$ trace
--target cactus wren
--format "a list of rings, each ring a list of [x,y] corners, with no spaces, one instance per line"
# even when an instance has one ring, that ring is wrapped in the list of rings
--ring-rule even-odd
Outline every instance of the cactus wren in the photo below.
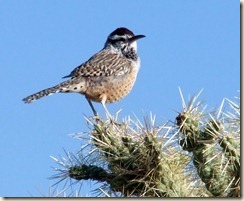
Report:
[[[68,75],[62,78],[70,78],[70,79],[50,88],[48,88],[22,99],[26,103],[30,103],[45,96],[60,92],[61,93],[74,92],[79,93],[85,96],[95,116],[97,116],[97,113],[91,101],[100,102],[108,115],[109,113],[104,103],[110,103],[118,101],[130,92],[135,82],[140,65],[140,60],[137,54],[137,45],[136,40],[145,37],[144,35],[134,35],[132,31],[122,27],[115,30],[108,36],[103,49],[90,58],[90,59],[77,67]]]

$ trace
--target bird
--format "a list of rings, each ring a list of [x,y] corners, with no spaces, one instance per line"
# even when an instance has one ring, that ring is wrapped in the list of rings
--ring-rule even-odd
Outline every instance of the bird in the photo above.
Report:
[[[109,34],[102,50],[92,56],[85,62],[78,66],[68,75],[62,78],[69,78],[69,80],[64,81],[52,87],[42,90],[23,99],[24,103],[30,103],[43,97],[56,93],[64,93],[75,92],[84,95],[88,102],[95,116],[99,116],[92,103],[93,102],[100,102],[107,113],[111,116],[105,104],[116,102],[125,97],[132,89],[136,80],[138,72],[140,68],[140,59],[137,53],[137,40],[146,36],[144,35],[135,35],[130,29],[123,27],[119,27]]]

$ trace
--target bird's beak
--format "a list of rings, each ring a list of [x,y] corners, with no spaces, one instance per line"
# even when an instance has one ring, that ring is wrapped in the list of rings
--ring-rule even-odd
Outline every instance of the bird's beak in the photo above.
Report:
[[[128,39],[128,42],[131,43],[137,40],[145,37],[145,35],[135,35],[137,36],[133,36],[133,37]]]

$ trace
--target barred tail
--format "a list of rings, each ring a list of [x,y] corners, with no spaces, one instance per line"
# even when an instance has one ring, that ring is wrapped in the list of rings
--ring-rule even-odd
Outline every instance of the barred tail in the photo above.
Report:
[[[68,80],[57,85],[53,87],[45,89],[29,96],[23,99],[24,102],[26,103],[30,103],[43,97],[46,96],[56,93],[61,92],[81,92],[82,87],[83,89],[84,83],[82,82],[76,82],[80,80],[78,80],[72,79],[74,80]],[[77,87],[77,83],[79,83],[79,87]],[[78,91],[79,89],[80,91]]]
[[[43,97],[46,96],[56,93],[60,92],[60,88],[58,84],[57,86],[56,86],[49,88],[46,89],[38,92],[27,97],[22,100],[26,103],[30,103]]]

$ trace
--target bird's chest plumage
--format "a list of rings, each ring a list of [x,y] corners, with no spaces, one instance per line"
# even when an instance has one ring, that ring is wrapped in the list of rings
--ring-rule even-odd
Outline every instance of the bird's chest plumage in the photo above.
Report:
[[[87,89],[84,94],[88,99],[94,101],[99,102],[104,101],[110,103],[115,102],[121,99],[127,95],[131,90],[134,84],[139,70],[140,64],[139,58],[138,57],[137,61],[127,60],[126,64],[121,65],[120,70],[117,70],[113,73],[108,76],[102,76],[94,78],[88,78],[88,85]],[[120,66],[116,66],[117,69]]]

